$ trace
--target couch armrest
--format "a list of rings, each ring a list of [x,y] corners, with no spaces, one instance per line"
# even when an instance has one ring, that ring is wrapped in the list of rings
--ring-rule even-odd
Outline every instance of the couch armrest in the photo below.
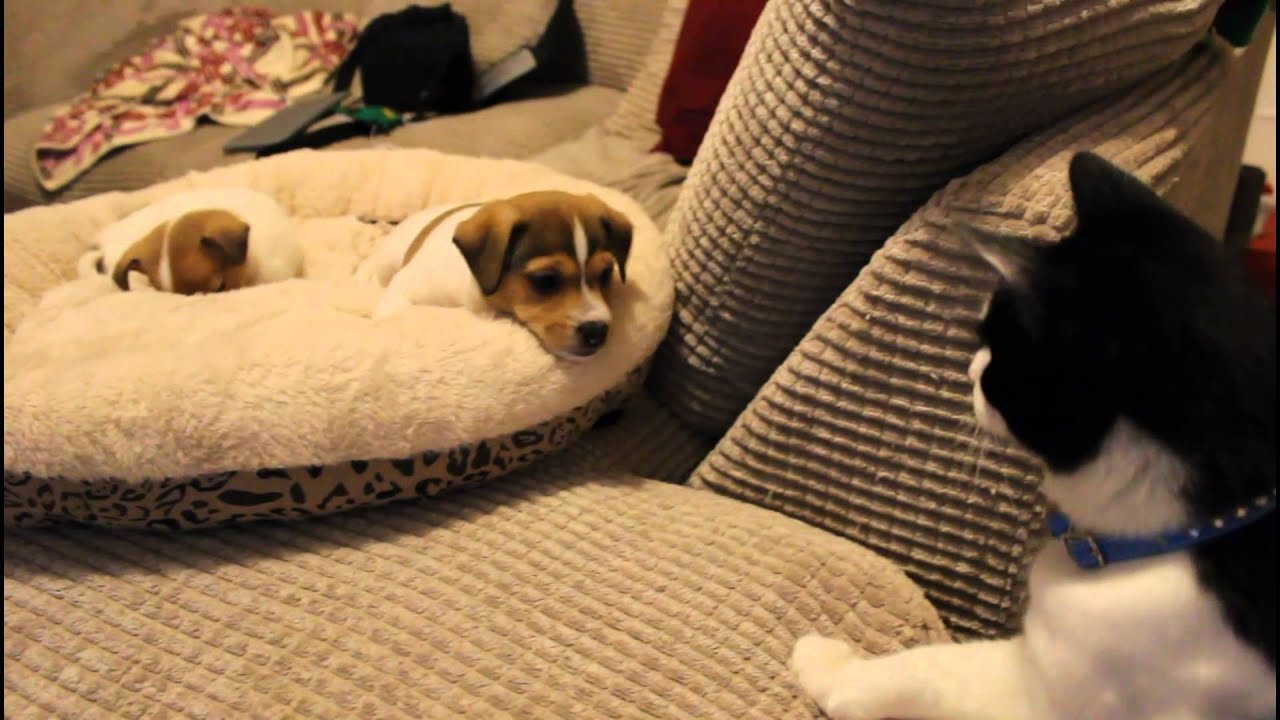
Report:
[[[1254,117],[1253,111],[1267,59],[1276,20],[1275,13],[1267,13],[1255,33],[1253,43],[1234,57],[1212,109],[1213,116],[1207,124],[1211,131],[1205,133],[1192,147],[1182,175],[1190,179],[1170,188],[1169,200],[1217,236],[1224,236],[1250,126]]]
[[[771,508],[851,538],[900,563],[922,585],[957,636],[1000,636],[1016,626],[1025,596],[1023,572],[1037,544],[1043,508],[1037,464],[1021,450],[980,438],[971,411],[971,385],[965,369],[978,343],[974,333],[979,311],[994,282],[987,269],[943,230],[946,220],[966,216],[1042,242],[1062,237],[1074,221],[1066,175],[1067,163],[1076,150],[1094,149],[1134,172],[1166,195],[1199,187],[1198,178],[1187,174],[1193,149],[1216,130],[1211,124],[1222,87],[1236,67],[1218,44],[1203,44],[1173,65],[1105,104],[1092,107],[1020,143],[994,161],[940,191],[895,234],[788,357],[693,476],[692,483]]]

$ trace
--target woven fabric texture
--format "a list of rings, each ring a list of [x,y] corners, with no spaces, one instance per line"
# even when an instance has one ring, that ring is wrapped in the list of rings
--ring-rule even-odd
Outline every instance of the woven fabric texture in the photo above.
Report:
[[[583,31],[587,54],[589,82],[624,91],[643,67],[659,26],[657,21],[667,4],[667,0],[628,0],[622,3],[615,0],[573,0],[573,10]]]
[[[714,447],[714,443],[686,428],[667,409],[642,390],[627,399],[626,404],[618,414],[604,416],[609,419],[577,440],[595,453],[603,465],[642,477],[683,484]]]
[[[191,717],[228,718],[658,718],[813,718],[818,713],[791,680],[784,662],[796,637],[812,630],[846,637],[871,654],[948,639],[939,618],[918,589],[896,567],[850,542],[782,516],[703,491],[588,469],[591,454],[572,452],[540,471],[453,496],[451,502],[402,505],[304,523],[260,524],[200,533],[146,534],[70,529],[4,532],[5,714],[6,718]]]
[[[656,29],[643,62],[614,114],[601,125],[607,134],[626,139],[649,150],[659,141],[660,133],[656,120],[658,99],[668,71],[687,5],[687,0],[668,0],[661,13],[655,16]]]
[[[1215,0],[1069,0],[1030,4],[1017,0],[984,2],[868,0],[855,3],[791,0],[770,3],[764,11],[694,163],[668,230],[676,240],[677,316],[652,374],[654,392],[697,430],[716,437],[724,431],[817,318],[859,272],[874,251],[935,191],[1031,132],[1174,62],[1203,37],[1219,3]]]
[[[1038,465],[1023,452],[980,435],[973,418],[967,367],[978,344],[974,328],[995,278],[970,250],[946,232],[944,222],[959,218],[1045,243],[1061,237],[1075,221],[1065,172],[1074,150],[1094,148],[1167,194],[1179,177],[1191,147],[1203,132],[1227,64],[1219,49],[1205,46],[1107,106],[1091,109],[1015,147],[1002,157],[936,195],[874,256],[866,269],[813,328],[698,469],[692,482],[780,511],[861,542],[904,567],[923,586],[956,635],[1001,635],[1016,625],[1024,599],[1023,570],[1036,543],[1042,513]]]

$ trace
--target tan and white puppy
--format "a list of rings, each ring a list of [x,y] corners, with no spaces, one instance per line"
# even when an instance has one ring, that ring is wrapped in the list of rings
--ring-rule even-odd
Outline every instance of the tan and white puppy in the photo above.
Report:
[[[374,253],[356,270],[359,278],[386,288],[373,319],[385,317],[413,305],[460,307],[476,312],[510,315],[533,332],[550,352],[564,358],[583,361],[605,345],[612,321],[610,293],[614,281],[625,282],[625,269],[631,243],[632,225],[624,215],[593,195],[541,190],[491,202],[430,207],[407,218],[382,240]]]
[[[80,259],[80,275],[95,273],[109,275],[121,290],[137,289],[148,284],[152,289],[183,294],[210,293],[290,279],[302,274],[303,257],[290,218],[270,196],[244,188],[218,188],[194,190],[173,195],[147,206],[102,229],[95,240],[95,248]]]

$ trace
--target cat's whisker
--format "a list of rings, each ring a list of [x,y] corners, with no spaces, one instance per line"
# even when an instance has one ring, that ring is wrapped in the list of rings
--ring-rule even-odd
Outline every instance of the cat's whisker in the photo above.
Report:
[[[986,434],[982,432],[980,427],[975,424],[975,430],[974,437],[977,447],[976,457],[971,482],[976,485],[979,479],[983,464],[985,460],[985,453],[987,438]]]

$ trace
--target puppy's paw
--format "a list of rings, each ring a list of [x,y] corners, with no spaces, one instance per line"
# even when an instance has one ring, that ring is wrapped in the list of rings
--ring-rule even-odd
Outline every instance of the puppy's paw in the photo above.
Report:
[[[393,315],[411,307],[412,303],[402,295],[391,291],[387,291],[382,294],[381,298],[371,316],[371,320],[378,320]]]
[[[384,270],[384,263],[379,255],[375,253],[367,258],[357,266],[354,274],[355,278],[360,284],[377,287],[385,287],[387,283]]]
[[[372,263],[372,258],[368,258],[358,265],[354,273],[354,277],[357,282],[363,285],[372,285],[376,284],[374,271],[371,267]]]
[[[158,290],[145,273],[138,271],[129,271],[126,276],[126,285],[128,290],[132,292],[158,292]]]
[[[104,263],[104,256],[100,249],[95,248],[83,254],[77,263],[77,275],[82,278],[89,277],[100,277],[106,274]]]

